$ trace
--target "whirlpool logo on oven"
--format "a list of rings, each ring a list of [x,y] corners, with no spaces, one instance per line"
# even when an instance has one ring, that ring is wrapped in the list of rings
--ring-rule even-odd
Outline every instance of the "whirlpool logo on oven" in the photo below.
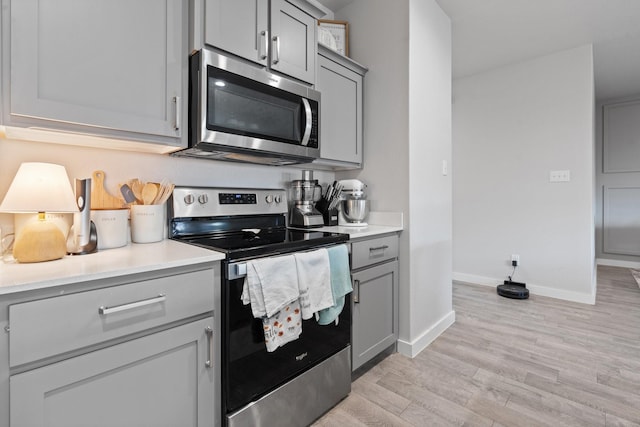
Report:
[[[308,352],[305,352],[295,357],[296,361],[301,361],[308,356]]]

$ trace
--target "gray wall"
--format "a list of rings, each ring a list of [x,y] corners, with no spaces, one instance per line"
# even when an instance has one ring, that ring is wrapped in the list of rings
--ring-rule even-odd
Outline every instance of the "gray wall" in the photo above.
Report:
[[[521,261],[513,280],[524,282],[536,294],[589,303],[595,302],[594,193],[594,90],[592,48],[588,45],[455,80],[454,89],[454,279],[496,286],[511,273],[510,254],[518,254]],[[571,182],[550,183],[550,170],[570,170]]]

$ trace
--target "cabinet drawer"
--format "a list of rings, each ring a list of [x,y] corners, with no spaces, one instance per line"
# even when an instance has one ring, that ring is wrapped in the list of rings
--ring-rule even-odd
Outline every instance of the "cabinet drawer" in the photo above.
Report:
[[[398,257],[398,237],[395,235],[391,236],[376,238],[352,243],[352,268],[353,270]]]
[[[214,304],[214,269],[208,269],[169,276],[23,303],[11,305],[9,309],[10,334],[9,359],[12,367],[81,348],[196,315],[212,311]]]

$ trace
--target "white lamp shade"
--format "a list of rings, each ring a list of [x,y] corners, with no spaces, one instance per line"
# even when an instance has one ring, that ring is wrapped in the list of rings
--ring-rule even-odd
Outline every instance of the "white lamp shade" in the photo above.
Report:
[[[79,212],[75,199],[74,192],[72,188],[64,166],[47,163],[28,162],[21,164],[0,206],[0,212],[24,213],[31,212]]]

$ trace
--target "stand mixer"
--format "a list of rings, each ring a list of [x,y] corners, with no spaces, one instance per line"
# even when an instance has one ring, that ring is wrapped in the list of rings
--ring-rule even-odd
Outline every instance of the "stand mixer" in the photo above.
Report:
[[[313,171],[305,169],[302,173],[302,179],[292,181],[291,186],[292,199],[294,204],[290,211],[289,220],[291,227],[299,227],[303,228],[320,227],[324,225],[324,220],[322,214],[315,208],[315,204],[321,197],[322,189],[317,180],[313,180]]]
[[[338,222],[338,226],[363,227],[369,226],[365,221],[369,211],[369,200],[367,200],[365,190],[366,186],[363,182],[356,179],[340,180],[339,183],[342,187],[342,191],[341,200],[339,204]]]

